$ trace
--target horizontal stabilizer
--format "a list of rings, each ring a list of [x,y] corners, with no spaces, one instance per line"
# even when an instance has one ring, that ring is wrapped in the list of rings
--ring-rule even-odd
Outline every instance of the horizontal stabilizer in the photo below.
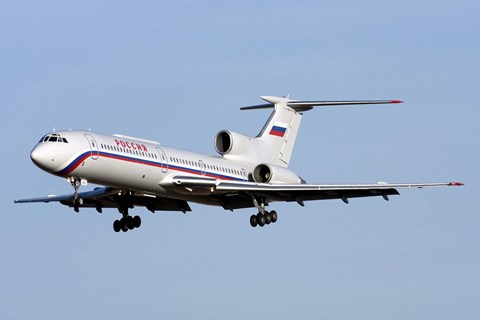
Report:
[[[240,108],[242,110],[265,109],[270,108],[274,108],[274,104],[282,104],[282,103],[298,112],[307,111],[311,109],[316,106],[328,106],[351,105],[361,105],[384,104],[392,104],[401,103],[404,101],[398,100],[359,100],[337,101],[309,101],[291,100],[287,98],[283,98],[270,96],[262,96],[261,98],[270,103],[244,107]]]

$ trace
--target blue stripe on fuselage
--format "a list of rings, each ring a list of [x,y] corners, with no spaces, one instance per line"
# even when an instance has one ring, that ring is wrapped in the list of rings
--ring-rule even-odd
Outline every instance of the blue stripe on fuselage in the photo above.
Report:
[[[166,164],[159,162],[121,155],[99,151],[98,156],[113,159],[152,166],[161,168],[162,166],[166,167],[170,170],[172,170],[189,173],[197,175],[206,176],[220,179],[233,180],[243,181],[243,179],[241,178],[205,171],[205,174],[202,174],[202,171],[198,169]],[[83,153],[76,158],[68,165],[63,169],[58,172],[58,175],[66,175],[70,173],[74,170],[84,161],[91,155],[91,150]]]

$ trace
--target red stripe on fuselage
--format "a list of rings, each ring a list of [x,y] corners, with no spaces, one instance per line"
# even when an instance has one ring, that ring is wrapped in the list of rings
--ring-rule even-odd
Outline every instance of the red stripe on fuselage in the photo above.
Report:
[[[244,179],[234,177],[226,176],[221,174],[211,173],[206,172],[203,175],[200,170],[183,167],[175,166],[176,165],[168,166],[169,170],[171,170],[193,174],[197,175],[204,176],[226,180],[242,180]],[[119,155],[109,153],[99,152],[98,156],[106,158],[135,163],[147,165],[154,167],[162,167],[161,163],[135,158]],[[76,159],[68,166],[63,169],[59,173],[63,175],[67,175],[73,171],[91,155],[90,153],[87,153],[82,156]],[[63,172],[66,168],[70,168],[67,171]]]

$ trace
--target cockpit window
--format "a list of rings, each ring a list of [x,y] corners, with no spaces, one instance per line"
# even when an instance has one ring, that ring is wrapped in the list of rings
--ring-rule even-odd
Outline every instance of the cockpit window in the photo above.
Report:
[[[67,139],[63,137],[62,137],[58,134],[57,133],[53,133],[45,136],[41,139],[40,139],[39,143],[42,142],[57,142],[68,143]]]

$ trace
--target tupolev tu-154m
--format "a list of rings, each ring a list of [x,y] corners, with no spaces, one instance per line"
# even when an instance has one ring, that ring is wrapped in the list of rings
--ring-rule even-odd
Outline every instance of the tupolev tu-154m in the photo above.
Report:
[[[117,134],[107,135],[86,131],[69,130],[50,133],[41,138],[30,154],[32,161],[39,167],[49,173],[67,179],[74,189],[73,194],[16,200],[15,203],[45,202],[59,202],[79,212],[80,208],[95,208],[99,213],[105,208],[116,208],[123,217],[113,222],[114,232],[127,231],[141,226],[140,216],[131,216],[129,210],[137,206],[145,207],[150,211],[191,211],[189,202],[222,207],[227,210],[256,207],[257,213],[250,216],[250,225],[262,227],[277,221],[278,216],[275,210],[267,211],[267,206],[278,201],[295,202],[303,207],[305,201],[314,200],[339,199],[347,203],[350,198],[379,196],[386,200],[391,195],[399,195],[397,189],[464,185],[458,182],[423,183],[321,184],[308,184],[296,173],[288,169],[303,113],[318,106],[361,105],[372,104],[393,104],[403,102],[398,100],[340,101],[300,101],[282,97],[263,96],[264,104],[240,108],[244,110],[261,109],[274,109],[258,135],[253,138],[232,131],[222,130],[216,134],[214,144],[219,156],[210,156],[165,146],[155,141]],[[90,191],[79,192],[79,187],[89,182],[103,186]]]

